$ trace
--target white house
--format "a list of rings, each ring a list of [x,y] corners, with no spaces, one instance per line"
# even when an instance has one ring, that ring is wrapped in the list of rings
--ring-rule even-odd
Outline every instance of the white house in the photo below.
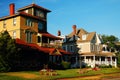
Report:
[[[102,38],[95,32],[88,32],[81,28],[82,29],[76,29],[76,25],[73,25],[73,33],[72,31],[69,35],[68,34],[65,38],[63,42],[63,49],[67,51],[72,52],[71,65],[72,63],[71,67],[80,67],[85,65],[93,67],[95,67],[95,65],[103,65],[101,64],[107,65],[111,65],[117,67],[117,61],[115,53],[113,53],[109,51],[108,52],[107,45],[103,45],[102,42]]]

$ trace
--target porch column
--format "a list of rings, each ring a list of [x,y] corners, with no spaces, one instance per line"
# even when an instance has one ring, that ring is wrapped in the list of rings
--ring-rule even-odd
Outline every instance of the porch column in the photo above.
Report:
[[[101,56],[99,56],[99,65],[101,65]]]
[[[41,45],[42,46],[43,46],[42,37],[41,35],[40,38],[41,43],[40,41]]]
[[[117,58],[115,56],[115,69],[117,66]]]
[[[105,65],[107,65],[107,57],[105,57]]]
[[[93,67],[95,67],[95,54],[93,57]]]
[[[86,64],[86,56],[84,56],[84,60]]]
[[[110,58],[110,63],[112,67],[112,55]]]
[[[48,42],[47,45],[50,46],[49,42],[50,43],[49,38],[48,37],[47,42]]]

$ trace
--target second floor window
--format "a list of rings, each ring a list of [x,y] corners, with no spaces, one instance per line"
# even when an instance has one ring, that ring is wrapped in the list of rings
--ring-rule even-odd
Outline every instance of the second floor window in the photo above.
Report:
[[[26,40],[28,43],[32,43],[32,32],[28,32],[30,31],[26,32]]]
[[[87,36],[85,33],[83,36],[82,34],[82,40],[86,40]]]
[[[32,28],[33,24],[33,20],[29,18],[26,19],[26,24],[27,26],[31,26]]]
[[[16,26],[16,18],[13,18],[13,26]]]
[[[71,44],[70,49],[70,51],[73,52],[74,50],[73,51],[73,46]]]
[[[38,23],[38,26],[39,30],[43,30],[43,24],[40,20]]]

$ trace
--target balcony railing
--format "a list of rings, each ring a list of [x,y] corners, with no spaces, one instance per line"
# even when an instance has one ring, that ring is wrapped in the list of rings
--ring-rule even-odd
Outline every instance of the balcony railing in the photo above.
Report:
[[[58,43],[60,44],[56,44],[46,43],[42,43],[41,46],[43,47],[56,48],[62,49],[60,48],[62,48],[62,44]]]

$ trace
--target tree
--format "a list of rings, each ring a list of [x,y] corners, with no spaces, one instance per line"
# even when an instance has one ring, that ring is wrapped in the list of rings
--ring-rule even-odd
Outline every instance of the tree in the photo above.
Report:
[[[119,40],[116,36],[112,35],[108,36],[110,35],[102,35],[103,44],[107,44],[108,46],[111,50],[112,51],[114,51],[116,46],[115,47],[115,42],[118,42]]]
[[[0,34],[0,66],[1,64],[0,69],[2,71],[9,71],[12,66],[12,63],[11,63],[14,59],[16,52],[16,50],[15,41],[12,39],[7,31],[4,31],[4,32]]]

